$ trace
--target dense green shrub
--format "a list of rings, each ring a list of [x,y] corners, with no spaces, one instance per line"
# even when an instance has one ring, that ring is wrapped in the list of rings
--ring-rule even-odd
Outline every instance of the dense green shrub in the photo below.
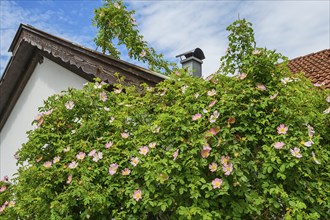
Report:
[[[174,72],[169,79],[152,88],[145,84],[138,88],[121,86],[122,78],[118,75],[118,83],[113,91],[106,91],[107,85],[99,81],[85,85],[81,91],[73,89],[51,97],[46,101],[34,123],[38,127],[29,133],[29,140],[17,154],[20,167],[14,184],[2,183],[9,186],[0,195],[1,204],[8,201],[0,214],[1,218],[16,219],[186,219],[330,219],[330,171],[329,167],[330,141],[329,90],[316,87],[300,74],[292,75],[286,68],[285,58],[273,51],[255,47],[252,28],[245,20],[239,20],[227,29],[231,31],[228,53],[221,61],[222,66],[218,73],[213,75],[206,80],[189,76],[183,71]],[[232,78],[219,73],[238,74]]]

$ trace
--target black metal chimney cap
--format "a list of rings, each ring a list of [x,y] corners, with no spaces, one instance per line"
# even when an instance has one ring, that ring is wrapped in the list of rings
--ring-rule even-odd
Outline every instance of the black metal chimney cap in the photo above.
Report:
[[[175,57],[179,57],[182,58],[180,57],[185,56],[185,58],[187,58],[192,57],[192,56],[197,58],[201,60],[205,59],[204,53],[203,52],[200,48],[196,48],[196,49],[191,50],[181,54],[180,54]]]

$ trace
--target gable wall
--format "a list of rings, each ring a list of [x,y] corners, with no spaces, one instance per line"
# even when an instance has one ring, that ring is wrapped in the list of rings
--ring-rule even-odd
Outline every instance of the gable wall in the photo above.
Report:
[[[52,95],[68,89],[68,87],[81,88],[87,81],[74,73],[60,66],[47,58],[44,58],[44,62],[37,65],[32,75],[26,85],[16,104],[6,122],[0,134],[0,177],[7,175],[10,177],[16,172],[16,161],[13,156],[23,143],[27,141],[26,131],[30,130],[34,128],[31,124],[34,118],[38,113],[38,107],[43,106],[43,100]]]

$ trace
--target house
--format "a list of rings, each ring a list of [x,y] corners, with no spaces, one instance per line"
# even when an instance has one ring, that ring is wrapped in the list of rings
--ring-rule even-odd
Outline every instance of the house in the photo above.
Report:
[[[11,175],[16,172],[16,162],[14,155],[21,145],[27,141],[26,131],[33,129],[31,123],[38,112],[38,107],[43,106],[43,101],[52,95],[68,89],[68,87],[81,88],[85,82],[90,81],[97,77],[110,84],[110,88],[116,81],[114,73],[118,73],[125,77],[123,84],[139,86],[143,82],[152,86],[167,78],[165,76],[140,67],[105,55],[78,45],[47,33],[30,26],[21,24],[14,38],[9,50],[12,54],[0,82],[0,176]]]
[[[296,58],[289,61],[288,66],[293,73],[302,72],[304,72],[305,76],[311,80],[315,85],[320,84],[318,85],[323,85],[327,88],[330,88],[330,49],[326,49],[321,51]]]
[[[12,54],[0,82],[0,176],[8,175],[11,176],[16,172],[16,161],[14,158],[14,154],[27,139],[26,131],[35,128],[30,124],[38,113],[38,107],[43,106],[43,101],[52,95],[68,89],[68,87],[81,88],[85,82],[92,81],[95,76],[110,84],[110,90],[116,81],[115,72],[125,76],[124,85],[134,85],[138,86],[142,83],[146,83],[152,86],[162,81],[168,77],[140,67],[105,55],[44,32],[30,26],[21,24],[14,38],[9,50]],[[324,83],[326,87],[330,88],[330,50],[323,50],[323,51],[294,59],[289,62],[289,68],[294,72],[305,71],[306,76],[310,78],[315,83]],[[205,57],[202,51],[198,48],[179,55],[178,57],[184,56],[184,60],[180,60],[183,66],[190,68],[198,67],[194,74],[201,75],[201,66],[202,61]]]

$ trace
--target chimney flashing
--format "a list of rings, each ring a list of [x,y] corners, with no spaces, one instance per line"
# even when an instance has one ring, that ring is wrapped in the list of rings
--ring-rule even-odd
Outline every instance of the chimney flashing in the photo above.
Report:
[[[203,63],[203,61],[195,57],[189,57],[185,59],[180,61],[181,64],[184,64],[185,63],[193,60],[201,64]]]

